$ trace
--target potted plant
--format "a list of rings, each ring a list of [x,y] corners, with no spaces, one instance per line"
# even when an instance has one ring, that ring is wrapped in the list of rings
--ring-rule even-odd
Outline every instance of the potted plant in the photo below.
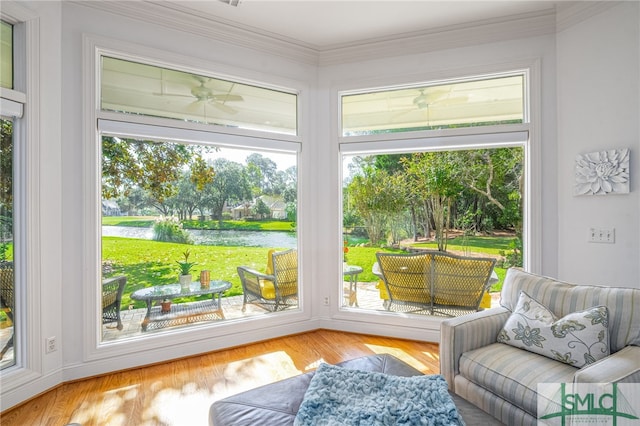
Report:
[[[343,270],[346,270],[347,268],[347,254],[349,251],[348,245],[348,241],[344,239],[343,244]]]
[[[161,302],[161,313],[167,313],[171,311],[171,300],[166,298]]]
[[[186,250],[183,254],[184,258],[184,261],[177,261],[179,266],[180,274],[179,280],[181,287],[182,291],[188,291],[192,280],[192,275],[190,274],[191,270],[196,264],[195,262],[189,262],[190,251]]]

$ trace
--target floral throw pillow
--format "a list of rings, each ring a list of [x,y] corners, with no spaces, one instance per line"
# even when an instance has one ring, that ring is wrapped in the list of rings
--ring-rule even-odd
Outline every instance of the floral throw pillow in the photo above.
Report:
[[[516,307],[497,336],[497,341],[542,355],[579,368],[592,363],[610,354],[608,325],[608,310],[606,306],[596,306],[583,311],[571,313],[559,319],[547,308],[521,290]]]

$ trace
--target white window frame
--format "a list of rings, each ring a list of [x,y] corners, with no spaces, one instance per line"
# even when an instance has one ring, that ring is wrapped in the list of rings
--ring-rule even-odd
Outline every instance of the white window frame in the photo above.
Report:
[[[522,146],[525,154],[525,197],[523,201],[523,242],[526,246],[523,262],[526,270],[537,273],[541,272],[541,242],[542,232],[541,203],[535,203],[531,200],[540,193],[541,184],[540,95],[541,91],[540,78],[541,72],[540,59],[525,62],[500,65],[499,69],[470,69],[466,75],[500,75],[520,73],[525,74],[525,101],[523,123],[517,124],[488,126],[351,136],[342,136],[341,112],[341,95],[364,92],[386,86],[377,81],[367,87],[353,88],[336,88],[334,100],[338,118],[336,125],[338,159],[342,162],[343,155],[396,153],[458,149],[471,149]],[[424,334],[424,328],[430,329],[436,342],[439,338],[439,325],[442,319],[430,318],[413,318],[386,312],[346,308],[341,304],[333,308],[332,318],[339,321],[359,321],[382,325],[403,327],[402,337],[412,338],[418,329]],[[338,227],[334,244],[340,244],[335,250],[337,265],[341,264],[343,206],[342,201],[342,166],[340,172],[338,194]],[[344,301],[342,285],[336,285],[331,293],[337,300]],[[339,266],[335,282],[342,283],[343,279]],[[388,83],[387,87],[398,87]],[[439,77],[437,81],[447,81]]]
[[[14,90],[3,88],[1,92],[3,114],[14,118],[13,128],[14,148],[14,210],[21,213],[14,216],[15,261],[15,285],[16,321],[19,325],[16,329],[16,364],[0,373],[2,384],[2,399],[10,404],[23,386],[43,377],[44,353],[40,339],[42,331],[41,310],[41,266],[39,262],[42,242],[39,225],[39,204],[42,196],[39,186],[40,140],[39,133],[40,23],[38,17],[30,10],[14,2],[8,2],[2,6],[1,19],[14,25],[14,52],[19,52],[14,58]],[[31,284],[27,290],[26,282]]]
[[[300,166],[305,121],[301,113],[301,94],[307,88],[300,82],[277,82],[269,88],[297,87],[298,135],[288,135],[233,128],[154,117],[147,117],[99,110],[100,56],[107,56],[144,62],[163,67],[210,75],[212,70],[218,70],[225,75],[243,75],[242,71],[163,51],[107,38],[85,35],[83,39],[83,98],[86,105],[83,123],[86,143],[83,147],[84,168],[83,175],[85,201],[83,214],[86,228],[83,253],[84,283],[98,283],[101,275],[100,189],[101,185],[100,167],[101,155],[99,150],[102,133],[176,140],[185,142],[198,143],[208,140],[217,145],[245,148],[251,147],[260,150],[297,152]],[[157,350],[161,351],[163,360],[185,356],[179,344],[211,341],[212,337],[225,337],[226,346],[234,346],[234,339],[246,339],[247,331],[246,322],[259,320],[261,325],[250,327],[256,340],[298,321],[311,319],[311,311],[304,282],[304,239],[306,224],[298,208],[298,245],[300,276],[298,309],[271,315],[199,325],[179,330],[155,333],[130,339],[102,342],[102,330],[99,285],[89,285],[84,288],[83,309],[84,359],[88,361],[103,360],[112,357],[146,353],[143,357],[123,359],[124,364],[137,365],[158,362]],[[304,204],[302,187],[305,183],[298,166],[298,204]],[[249,82],[265,87],[253,79],[224,78]],[[172,343],[172,347],[165,347],[168,336]],[[201,350],[212,350],[210,345]]]

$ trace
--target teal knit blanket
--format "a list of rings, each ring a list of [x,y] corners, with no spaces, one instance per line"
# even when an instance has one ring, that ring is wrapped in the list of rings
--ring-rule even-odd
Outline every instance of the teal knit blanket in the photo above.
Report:
[[[312,379],[295,419],[294,426],[351,426],[426,425],[430,426],[443,425],[465,425],[448,393],[447,384],[442,375],[426,375],[406,377],[393,376],[381,373],[347,369],[329,364],[321,364]]]

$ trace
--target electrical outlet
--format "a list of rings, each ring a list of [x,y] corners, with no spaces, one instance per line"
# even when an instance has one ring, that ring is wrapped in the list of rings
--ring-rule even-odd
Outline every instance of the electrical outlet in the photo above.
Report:
[[[589,229],[589,236],[588,241],[595,243],[607,243],[611,244],[615,243],[615,228],[597,228],[593,227]]]
[[[327,296],[325,296],[323,302],[325,306],[329,306],[330,302],[330,298]]]
[[[57,350],[57,341],[55,336],[51,336],[51,337],[45,339],[45,353],[49,353],[53,352]]]

